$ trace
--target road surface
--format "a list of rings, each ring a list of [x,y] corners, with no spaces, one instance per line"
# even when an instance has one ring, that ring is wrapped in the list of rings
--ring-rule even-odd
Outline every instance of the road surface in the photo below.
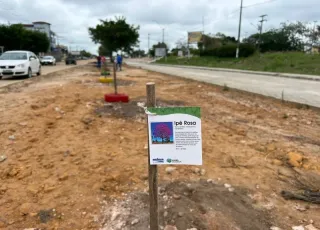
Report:
[[[55,66],[42,66],[42,75],[44,75],[55,72],[70,68],[75,67],[75,65],[65,65],[65,63],[64,62],[60,62]],[[6,86],[25,80],[26,79],[20,78],[2,78],[4,79],[0,80],[0,88]],[[83,65],[87,64],[93,60],[78,60],[77,63],[77,65]]]
[[[316,81],[296,79],[277,77],[254,74],[237,73],[229,72],[223,72],[207,70],[200,70],[189,68],[181,68],[173,66],[162,66],[133,61],[128,60],[126,63],[132,66],[140,67],[144,69],[166,74],[168,74],[195,80],[201,81],[218,85],[227,85],[228,87],[242,90],[276,98],[281,99],[283,92],[284,100],[306,104],[317,107],[320,107],[320,81]]]

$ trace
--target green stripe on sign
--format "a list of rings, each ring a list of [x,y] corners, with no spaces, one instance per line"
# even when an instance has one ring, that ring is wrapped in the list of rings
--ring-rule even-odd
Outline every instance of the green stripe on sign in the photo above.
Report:
[[[164,108],[148,108],[147,110],[152,113],[154,113],[158,115],[162,115],[179,114],[186,114],[197,117],[200,119],[201,118],[201,114],[200,107],[168,107]]]

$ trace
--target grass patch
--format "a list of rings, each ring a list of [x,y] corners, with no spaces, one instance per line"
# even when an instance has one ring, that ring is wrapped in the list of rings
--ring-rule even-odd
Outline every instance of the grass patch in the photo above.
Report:
[[[308,54],[300,52],[280,52],[278,53],[267,53],[259,55],[257,54],[253,56],[246,58],[241,58],[237,59],[233,58],[202,57],[193,57],[189,59],[186,58],[168,57],[166,62],[163,58],[156,63],[163,64],[184,65],[209,67],[237,69],[259,71],[275,72],[288,73],[307,74],[314,75],[320,75],[320,54]]]
[[[224,83],[223,91],[229,91],[229,87],[225,84]]]

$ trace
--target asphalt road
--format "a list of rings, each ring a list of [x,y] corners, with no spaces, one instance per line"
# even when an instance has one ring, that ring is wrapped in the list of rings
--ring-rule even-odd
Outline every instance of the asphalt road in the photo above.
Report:
[[[320,81],[315,81],[277,77],[255,74],[238,73],[228,72],[224,72],[205,70],[200,70],[189,68],[183,68],[153,65],[129,60],[125,62],[132,66],[140,67],[144,69],[166,74],[174,75],[182,77],[219,85],[226,85],[229,87],[276,98],[281,99],[282,97],[282,91],[285,100],[309,105],[317,107],[320,107]]]
[[[65,63],[64,62],[60,62],[55,66],[42,66],[42,75],[44,75],[55,72],[60,71],[66,69],[75,67],[75,65],[65,65]],[[4,79],[0,80],[0,88],[8,85],[13,84],[17,82],[25,80],[26,79],[20,78],[2,78]],[[77,63],[77,65],[83,65],[88,64],[88,63],[93,60],[78,60]],[[36,77],[36,75],[33,76]]]

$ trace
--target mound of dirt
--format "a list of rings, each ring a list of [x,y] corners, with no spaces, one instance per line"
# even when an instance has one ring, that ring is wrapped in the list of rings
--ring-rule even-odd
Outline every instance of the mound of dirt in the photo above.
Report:
[[[112,116],[124,118],[128,118],[145,119],[145,112],[143,107],[144,107],[146,102],[146,98],[144,97],[138,97],[140,98],[135,98],[128,103],[106,103],[101,106],[96,107],[95,112],[98,116]],[[184,105],[184,102],[180,101],[170,100],[157,99],[157,106],[162,107],[173,107],[180,106]]]
[[[182,230],[195,228],[199,230],[212,230],[216,229],[231,230],[241,229],[252,230],[261,229],[259,230],[269,229],[272,225],[272,220],[266,212],[254,208],[253,203],[245,190],[238,188],[231,192],[222,185],[215,184],[210,181],[202,181],[193,183],[181,182],[176,182],[170,183],[159,189],[159,197],[160,229],[162,229],[167,225],[171,225],[176,226],[178,230]],[[116,200],[104,203],[103,213],[104,213],[101,230],[113,230],[118,229],[129,230],[147,230],[149,223],[149,202],[147,193],[132,193],[127,195],[125,200],[119,201]]]

